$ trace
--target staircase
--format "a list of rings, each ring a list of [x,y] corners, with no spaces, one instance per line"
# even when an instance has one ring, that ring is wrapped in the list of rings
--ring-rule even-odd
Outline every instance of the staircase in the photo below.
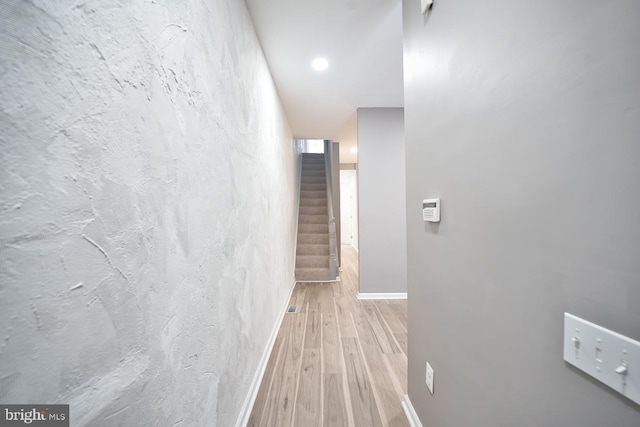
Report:
[[[330,281],[329,254],[329,229],[327,195],[327,189],[324,154],[304,153],[302,160],[302,175],[301,179],[296,262],[295,274],[298,281]]]

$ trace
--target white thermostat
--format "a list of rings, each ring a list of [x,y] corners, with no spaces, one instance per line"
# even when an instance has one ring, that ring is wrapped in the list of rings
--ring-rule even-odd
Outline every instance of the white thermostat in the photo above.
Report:
[[[430,222],[440,222],[440,199],[423,199],[423,220]]]
[[[421,11],[423,15],[426,15],[428,10],[430,9],[433,3],[433,0],[421,0]]]

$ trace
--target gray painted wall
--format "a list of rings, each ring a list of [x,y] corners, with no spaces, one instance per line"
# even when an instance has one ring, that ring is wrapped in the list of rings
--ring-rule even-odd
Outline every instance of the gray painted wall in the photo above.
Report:
[[[592,1],[437,1],[429,17],[422,17],[417,0],[404,0],[405,96],[409,321],[409,395],[425,427],[480,427],[601,426],[636,427],[640,424],[639,407],[565,364],[562,357],[563,311],[567,311],[635,339],[640,340],[640,108],[640,3],[634,0],[610,2]],[[422,222],[420,199],[433,196],[442,197],[442,221],[438,226]],[[435,369],[435,394],[431,396],[424,384],[426,359]]]
[[[270,336],[293,282],[295,226],[294,214],[296,154],[289,129],[244,1],[132,2],[37,2],[5,1],[0,12],[1,133],[0,230],[0,403],[71,403],[72,425],[111,426],[181,425],[234,426]]]
[[[357,110],[358,146],[358,192],[360,287],[360,293],[406,293],[406,222],[405,199],[405,158],[403,108],[361,108]]]

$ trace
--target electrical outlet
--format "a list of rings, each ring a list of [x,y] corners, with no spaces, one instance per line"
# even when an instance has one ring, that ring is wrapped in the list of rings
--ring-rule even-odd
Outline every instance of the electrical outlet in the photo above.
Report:
[[[428,388],[432,395],[434,392],[434,371],[429,362],[426,362],[426,384]]]

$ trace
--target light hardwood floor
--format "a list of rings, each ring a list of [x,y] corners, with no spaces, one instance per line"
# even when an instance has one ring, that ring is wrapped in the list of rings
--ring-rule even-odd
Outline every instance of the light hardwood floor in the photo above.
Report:
[[[358,426],[366,427],[385,426],[409,426],[400,402],[406,393],[407,365],[406,349],[407,335],[406,300],[357,300],[358,278],[357,253],[350,247],[342,246],[343,267],[340,283],[298,283],[294,289],[290,304],[298,305],[296,313],[286,313],[276,340],[248,425],[265,427]]]

